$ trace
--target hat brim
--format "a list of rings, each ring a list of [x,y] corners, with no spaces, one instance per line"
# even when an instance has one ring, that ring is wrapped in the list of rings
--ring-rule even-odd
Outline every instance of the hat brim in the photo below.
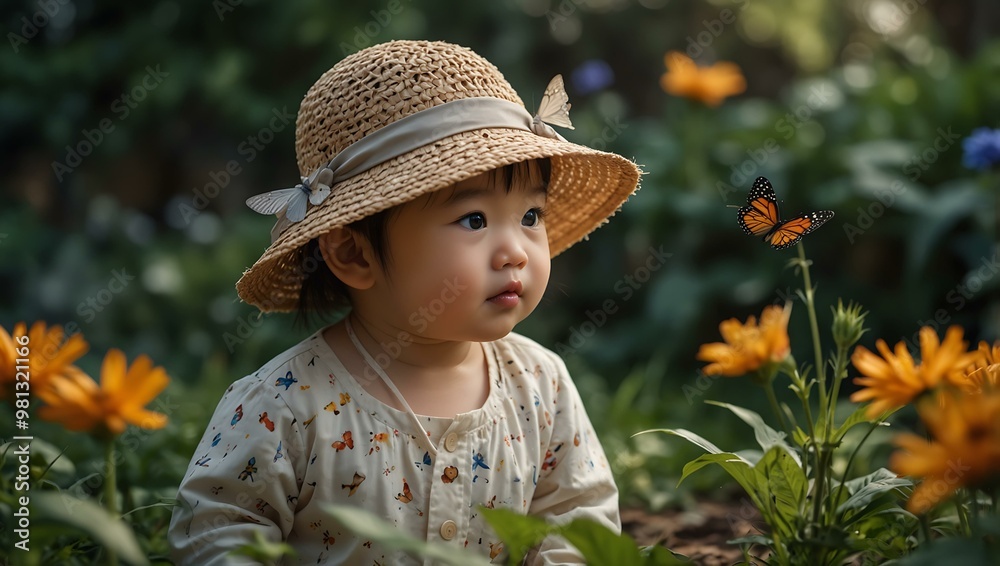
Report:
[[[540,136],[526,130],[495,128],[463,132],[411,151],[333,186],[330,195],[321,205],[310,208],[304,219],[288,228],[240,278],[236,288],[241,299],[265,312],[297,310],[302,282],[308,273],[323,266],[322,258],[302,258],[302,248],[311,240],[334,228],[344,226],[385,209],[402,204],[493,169],[532,159],[551,158],[551,176],[547,194],[545,221],[551,256],[555,257],[605,223],[637,188],[640,172],[635,164],[624,157],[564,141]]]

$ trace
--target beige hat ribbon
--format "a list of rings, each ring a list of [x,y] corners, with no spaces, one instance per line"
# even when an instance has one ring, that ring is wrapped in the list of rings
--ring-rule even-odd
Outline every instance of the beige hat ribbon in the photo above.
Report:
[[[294,187],[269,192],[251,197],[246,202],[249,207],[262,214],[277,214],[278,220],[271,232],[272,243],[294,223],[304,219],[309,204],[315,206],[321,204],[330,193],[330,187],[396,157],[429,144],[462,132],[481,129],[506,128],[530,131],[539,136],[567,141],[544,122],[546,116],[532,116],[520,105],[503,99],[488,97],[473,97],[452,101],[419,111],[381,128],[350,145],[339,153],[327,164],[313,172]]]

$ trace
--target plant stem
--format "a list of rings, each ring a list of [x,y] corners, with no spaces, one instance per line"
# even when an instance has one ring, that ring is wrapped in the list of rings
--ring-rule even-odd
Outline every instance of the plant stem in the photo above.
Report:
[[[924,540],[925,544],[931,544],[931,533],[930,528],[928,523],[928,519],[926,514],[921,514],[919,517],[919,522],[921,526],[921,531],[924,536]]]
[[[969,535],[974,537],[979,525],[979,510],[978,505],[977,490],[971,488],[967,488],[969,497],[970,521],[970,528]]]
[[[822,422],[817,422],[821,438],[817,438],[816,432],[812,432],[812,441],[815,449],[816,463],[813,496],[813,523],[819,526],[824,503],[830,455],[827,441],[832,429],[828,414],[829,399],[827,393],[825,377],[825,365],[822,354],[821,342],[815,309],[814,294],[809,271],[809,263],[806,257],[803,245],[800,241],[797,246],[800,266],[802,271],[804,284],[803,292],[810,323],[815,358],[817,381],[820,391],[819,396],[820,409],[818,415]]]
[[[955,498],[955,504],[956,510],[959,520],[960,525],[963,531],[963,536],[971,536],[971,528],[967,509],[960,503],[960,498]]]
[[[825,376],[825,364],[823,360],[821,343],[814,303],[814,294],[809,271],[809,263],[806,257],[803,245],[800,241],[797,245],[804,283],[804,292],[807,311],[809,318],[814,350],[817,380],[820,391],[820,417],[824,419],[826,415],[828,401]],[[829,426],[823,426],[822,430],[825,438],[829,433]]]
[[[792,377],[796,385],[796,392],[802,404],[810,437],[811,437],[815,443],[815,432],[811,409],[809,401],[808,392],[804,383],[796,368]]]
[[[783,430],[788,434],[788,438],[791,439],[792,433],[788,426],[777,400],[773,388],[773,379],[766,384],[764,388],[768,399],[772,409],[775,413]]]
[[[834,501],[836,502],[840,497],[842,492],[845,487],[846,480],[849,476],[850,470],[854,460],[860,449],[864,444],[869,436],[879,427],[878,422],[873,422],[862,439],[857,443],[848,460]]]
[[[113,436],[106,441],[105,460],[105,471],[106,473],[104,485],[105,506],[111,515],[117,519],[119,516],[117,505],[116,469],[114,456],[115,452],[114,448],[115,440]],[[106,549],[107,553],[108,564],[112,566],[117,566],[118,560],[115,552],[111,549]]]
[[[822,514],[823,502],[825,497],[826,479],[826,473],[829,466],[829,452],[824,445],[818,443],[815,447],[817,463],[816,468],[816,477],[814,481],[813,499],[813,523],[819,525]]]
[[[828,426],[826,427],[828,440],[833,441],[832,432],[834,428],[836,408],[839,394],[840,385],[847,372],[847,349],[839,346],[838,345],[834,368],[833,384],[830,393],[827,420]]]

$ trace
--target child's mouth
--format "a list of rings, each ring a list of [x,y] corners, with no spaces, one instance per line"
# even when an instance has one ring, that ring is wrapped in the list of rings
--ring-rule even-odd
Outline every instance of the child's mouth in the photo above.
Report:
[[[506,308],[512,308],[517,306],[520,302],[520,298],[518,294],[513,292],[504,292],[489,298],[488,301],[501,307]]]
[[[504,290],[486,300],[492,303],[503,308],[512,308],[517,306],[520,301],[520,295],[523,289],[520,281],[514,281],[506,286]]]

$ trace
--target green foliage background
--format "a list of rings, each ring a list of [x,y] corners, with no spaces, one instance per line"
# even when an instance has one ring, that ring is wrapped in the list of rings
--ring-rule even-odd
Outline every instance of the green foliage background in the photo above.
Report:
[[[805,240],[821,305],[852,298],[871,310],[865,342],[911,340],[925,321],[964,325],[969,339],[1000,339],[997,174],[963,168],[961,142],[976,126],[1000,127],[1000,8],[990,0],[958,2],[909,0],[774,0],[675,2],[667,0],[508,0],[497,2],[268,2],[248,0],[59,3],[55,16],[39,18],[43,2],[7,2],[0,13],[8,41],[0,50],[0,187],[0,324],[9,329],[19,320],[67,324],[82,331],[93,349],[80,365],[95,375],[104,352],[112,347],[149,355],[175,379],[158,406],[172,418],[167,430],[141,435],[120,474],[124,483],[168,495],[179,480],[214,405],[230,382],[252,371],[311,332],[284,315],[263,316],[238,300],[233,284],[267,246],[272,219],[254,214],[242,203],[248,196],[296,182],[293,126],[284,127],[251,158],[242,145],[284,110],[292,114],[311,82],[350,51],[390,39],[440,39],[469,46],[497,65],[531,109],[553,74],[566,75],[576,128],[566,138],[633,157],[645,169],[641,189],[609,224],[555,261],[546,300],[517,330],[565,354],[616,467],[626,504],[675,502],[678,471],[692,454],[653,436],[629,439],[639,429],[683,425],[725,447],[741,433],[701,401],[745,399],[748,383],[698,379],[697,346],[717,339],[720,320],[758,314],[764,305],[794,299],[795,276],[783,266],[795,251],[777,252],[738,230],[734,213],[756,175],[766,175],[775,185],[785,213],[831,208],[837,217]],[[734,60],[747,77],[747,92],[714,109],[668,95],[658,86],[667,50],[688,50],[701,64]],[[83,468],[101,456],[95,447],[34,420],[35,430]],[[570,79],[575,68],[592,59],[604,60],[615,73],[612,85],[588,94]],[[107,133],[71,172],[55,170],[103,122]],[[671,255],[636,289],[626,279],[641,277],[652,247]],[[804,314],[792,318],[793,349],[808,349]],[[125,100],[153,70],[163,78],[131,106]],[[209,186],[232,159],[241,166],[215,196]],[[120,276],[129,283],[105,305],[110,280]],[[694,487],[707,490],[723,483],[707,473]],[[820,326],[828,327],[830,313],[820,308]]]

